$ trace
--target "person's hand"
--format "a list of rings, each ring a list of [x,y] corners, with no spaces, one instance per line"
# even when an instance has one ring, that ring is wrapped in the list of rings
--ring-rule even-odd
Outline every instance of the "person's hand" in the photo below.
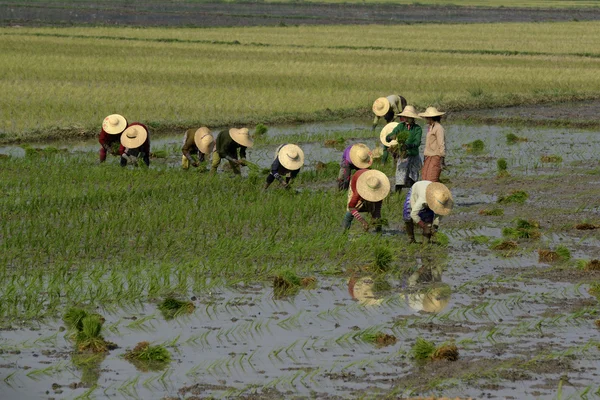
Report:
[[[199,165],[199,163],[197,162],[193,162],[192,165],[194,167],[198,167]]]

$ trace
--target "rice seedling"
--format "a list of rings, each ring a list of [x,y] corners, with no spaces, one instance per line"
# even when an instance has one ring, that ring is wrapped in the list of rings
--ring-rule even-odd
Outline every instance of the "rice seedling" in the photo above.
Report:
[[[258,124],[257,124],[254,131],[254,135],[257,137],[259,137],[263,136],[267,133],[268,129],[264,124],[260,123]]]
[[[441,246],[446,247],[448,246],[450,242],[449,237],[445,234],[441,232],[437,231],[432,237],[432,242]]]
[[[525,191],[519,190],[513,190],[507,195],[500,196],[497,201],[499,203],[525,203],[525,202],[529,196]]]
[[[585,264],[584,270],[587,271],[600,271],[600,260],[596,259],[592,259]]]
[[[92,314],[82,318],[82,326],[81,330],[77,332],[76,339],[76,343],[77,347],[80,352],[89,351],[96,353],[102,353],[112,349],[116,348],[116,344],[106,341],[101,334],[102,326],[104,321],[98,314]]]
[[[177,317],[182,315],[189,314],[193,313],[195,309],[194,303],[190,301],[185,301],[179,300],[173,297],[167,297],[158,305],[158,309],[160,310],[163,315],[165,319],[169,320]]]
[[[510,174],[507,170],[507,163],[505,159],[501,158],[497,160],[497,166],[498,170],[497,177],[499,178],[503,178],[508,177],[511,175]]]
[[[130,350],[125,353],[124,358],[129,361],[141,371],[145,372],[150,371],[157,371],[166,369],[171,360],[171,356],[168,350],[164,347],[160,345],[152,345],[148,342],[144,341],[138,343],[133,350]]]
[[[302,288],[313,288],[316,283],[316,278],[312,277],[306,277],[302,278],[292,271],[288,269],[279,272],[273,279],[273,286],[275,297],[283,297],[295,294]]]
[[[479,214],[489,216],[500,216],[504,215],[504,210],[500,208],[493,208],[491,209],[483,209],[479,211]]]
[[[526,138],[520,137],[516,135],[513,133],[508,133],[506,136],[506,140],[508,144],[514,144],[520,142],[526,142],[529,140]]]
[[[580,230],[590,230],[599,229],[600,227],[600,225],[588,223],[580,223],[575,225],[575,229]]]
[[[538,249],[539,262],[549,262],[562,261],[567,260],[571,258],[570,250],[564,246],[558,246],[554,251],[547,249]]]
[[[517,219],[515,228],[507,227],[502,230],[502,235],[510,239],[537,239],[542,236],[539,230],[539,222],[532,220]]]
[[[474,141],[466,144],[463,144],[462,147],[468,152],[482,152],[485,148],[485,144],[482,140],[478,139]]]
[[[393,345],[398,341],[394,335],[384,333],[379,331],[369,330],[364,330],[358,337],[358,339],[364,342],[373,344],[379,347],[383,347]]]
[[[469,237],[469,240],[476,244],[484,244],[489,243],[490,239],[490,237],[482,235],[476,235],[478,236],[473,236]]]
[[[543,155],[545,156],[541,156],[540,161],[543,163],[560,163],[563,161],[561,156],[555,155]]]
[[[510,240],[501,241],[503,240],[497,240],[492,243],[490,247],[494,250],[503,250],[501,251],[508,250],[515,250],[519,247],[517,242]]]
[[[415,344],[411,347],[412,356],[417,360],[426,360],[432,357],[436,349],[435,344],[431,341],[426,340],[421,337],[417,337]]]
[[[386,247],[379,246],[375,248],[374,253],[374,259],[375,257],[374,264],[376,269],[384,272],[388,271],[391,263],[393,259],[393,255],[391,250]]]

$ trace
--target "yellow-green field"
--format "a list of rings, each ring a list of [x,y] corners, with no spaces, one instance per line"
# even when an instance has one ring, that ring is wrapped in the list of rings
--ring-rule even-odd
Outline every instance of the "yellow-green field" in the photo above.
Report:
[[[600,22],[570,22],[566,23],[388,26],[270,27],[197,29],[137,28],[2,28],[0,44],[0,130],[3,141],[23,137],[36,138],[95,134],[103,117],[116,111],[131,119],[149,122],[157,129],[205,124],[215,126],[228,124],[304,120],[366,114],[375,97],[399,92],[420,109],[431,104],[450,110],[600,97]]]

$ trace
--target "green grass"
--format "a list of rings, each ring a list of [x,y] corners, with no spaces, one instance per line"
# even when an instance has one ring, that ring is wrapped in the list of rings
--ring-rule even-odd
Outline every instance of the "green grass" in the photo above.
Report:
[[[193,29],[129,28],[0,28],[0,68],[3,72],[0,129],[4,141],[28,137],[76,137],[97,135],[103,117],[117,111],[129,119],[147,122],[153,131],[171,131],[202,125],[215,126],[329,119],[350,116],[371,117],[370,105],[376,97],[389,94],[388,77],[396,74],[397,66],[393,63],[380,63],[382,55],[402,59],[403,73],[395,83],[405,97],[420,110],[431,104],[451,110],[577,99],[597,98],[600,90],[600,76],[596,73],[600,56],[600,26],[590,22],[572,23],[443,25],[395,26],[365,26],[358,30],[350,26],[320,26]],[[395,34],[403,36],[402,42],[391,44],[387,38]],[[127,55],[118,63],[105,62],[116,56]],[[438,82],[435,91],[428,90],[431,80]],[[437,63],[422,66],[433,56]],[[128,95],[115,95],[115,88]]]

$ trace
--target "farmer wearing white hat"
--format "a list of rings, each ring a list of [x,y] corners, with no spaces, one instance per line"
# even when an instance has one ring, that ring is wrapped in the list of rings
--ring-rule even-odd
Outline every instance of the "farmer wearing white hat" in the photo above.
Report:
[[[347,211],[344,217],[343,222],[344,230],[348,230],[354,218],[361,223],[364,230],[368,232],[369,224],[360,214],[360,212],[368,212],[371,216],[376,232],[381,232],[381,209],[383,199],[389,194],[390,188],[390,183],[388,178],[382,171],[362,169],[353,174],[348,194]]]
[[[424,181],[418,181],[410,188],[405,201],[403,212],[403,216],[408,238],[410,243],[415,243],[414,228],[415,223],[423,230],[423,236],[427,239],[423,243],[430,242],[432,234],[437,231],[441,217],[449,214],[453,207],[453,199],[450,190],[443,184],[438,182]]]
[[[190,163],[194,167],[198,167],[213,150],[214,148],[214,138],[207,127],[202,127],[198,129],[189,129],[185,131],[182,152],[182,168],[188,170]],[[197,157],[198,161],[194,160],[193,156]]]
[[[340,169],[337,180],[339,190],[347,190],[350,184],[350,181],[352,170],[366,169],[370,167],[373,161],[372,153],[368,146],[362,143],[358,143],[349,146],[344,150],[340,164]]]
[[[400,147],[401,152],[397,162],[395,177],[395,190],[399,195],[403,187],[410,188],[419,178],[420,171],[422,167],[422,161],[419,154],[419,148],[421,144],[422,134],[422,130],[420,126],[415,123],[415,119],[420,118],[413,106],[407,105],[398,116],[404,117],[405,122],[398,124],[386,138],[387,142],[398,139],[403,133],[408,133],[408,137]]]
[[[393,122],[395,115],[399,113],[406,106],[407,102],[405,98],[399,95],[388,95],[390,96],[377,98],[372,106],[372,110],[375,115],[373,122],[372,129],[374,131],[379,122],[382,118],[388,123]]]
[[[286,144],[279,147],[276,151],[276,155],[271,167],[271,171],[267,177],[264,189],[267,189],[276,178],[286,190],[289,188],[292,180],[295,179],[304,163],[304,152],[300,147],[294,144]]]
[[[253,147],[253,142],[250,136],[247,128],[235,129],[237,128],[230,128],[232,129],[220,131],[216,139],[216,146],[212,158],[211,173],[216,173],[222,159],[228,160],[235,175],[241,175],[240,165],[246,165],[246,149]],[[239,153],[239,160],[238,157],[238,151]]]
[[[422,170],[422,179],[434,182],[439,182],[442,166],[445,166],[445,134],[444,129],[440,123],[441,117],[446,112],[440,112],[434,107],[428,107],[424,113],[417,114],[426,119],[428,124],[428,131],[425,142],[424,157],[425,158]]]
[[[114,155],[119,155],[123,153],[119,151],[120,147],[120,136],[127,126],[127,122],[125,118],[118,114],[113,114],[108,116],[103,120],[102,127],[99,137],[99,143],[102,145],[99,153],[100,162],[104,162],[106,159],[107,153]]]
[[[146,126],[137,122],[135,122],[130,124],[123,132],[120,139],[123,150],[121,156],[120,165],[124,167],[129,162],[135,165],[138,158],[142,158],[147,167],[150,165],[150,143],[149,132]]]

